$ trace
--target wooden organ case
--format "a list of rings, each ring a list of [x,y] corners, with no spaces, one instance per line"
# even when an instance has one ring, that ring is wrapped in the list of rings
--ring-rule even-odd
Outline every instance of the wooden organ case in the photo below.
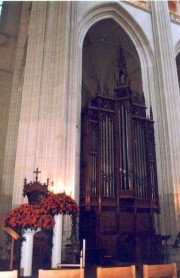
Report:
[[[81,182],[80,197],[80,237],[86,238],[87,244],[87,254],[96,261],[105,257],[113,257],[123,261],[154,262],[160,257],[159,253],[161,249],[161,236],[156,234],[154,226],[154,214],[159,212],[158,189],[157,180],[155,150],[154,132],[152,112],[150,118],[147,118],[145,104],[143,96],[137,93],[133,93],[129,86],[129,81],[126,69],[126,63],[120,52],[116,78],[116,86],[113,97],[105,96],[101,94],[92,99],[88,105],[82,112]]]

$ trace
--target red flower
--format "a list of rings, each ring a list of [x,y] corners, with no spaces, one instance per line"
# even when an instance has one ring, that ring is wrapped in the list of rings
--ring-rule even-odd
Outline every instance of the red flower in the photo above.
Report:
[[[51,229],[55,224],[53,216],[56,214],[72,214],[79,211],[79,208],[76,202],[69,196],[64,193],[52,194],[54,193],[49,193],[47,197],[41,201],[38,205],[23,204],[16,208],[12,210],[4,216],[4,226],[8,226],[14,228],[21,228],[25,229],[30,228],[35,230],[38,228]]]
[[[23,204],[18,207],[10,211],[9,213],[4,216],[4,225],[7,226],[14,228],[21,228],[25,229],[29,228],[37,230],[35,229],[39,228],[50,229],[54,226],[55,222],[53,218],[45,209],[38,205]]]
[[[52,215],[54,216],[56,214],[72,214],[79,211],[79,208],[76,202],[69,196],[64,193],[52,194],[54,193],[49,193],[47,197],[40,202],[40,205],[48,212]]]

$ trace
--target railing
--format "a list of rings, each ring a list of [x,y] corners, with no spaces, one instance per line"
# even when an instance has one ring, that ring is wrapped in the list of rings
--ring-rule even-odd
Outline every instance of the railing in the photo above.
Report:
[[[86,242],[84,238],[83,240],[83,247],[81,251],[80,252],[80,262],[79,264],[75,264],[59,263],[57,264],[57,268],[68,267],[75,267],[84,268],[85,266],[85,254],[86,250],[85,252],[86,246]]]

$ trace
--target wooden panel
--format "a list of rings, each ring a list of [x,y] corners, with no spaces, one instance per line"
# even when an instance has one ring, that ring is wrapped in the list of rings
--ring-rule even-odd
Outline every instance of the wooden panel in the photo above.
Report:
[[[128,210],[129,209],[122,211],[122,209],[119,215],[118,221],[119,223],[119,229],[121,233],[126,232],[134,232],[135,224],[135,214],[134,210]]]
[[[162,262],[163,257],[162,254],[162,245],[161,236],[159,235],[149,235],[143,234],[145,235],[140,235],[136,237],[136,260],[140,262],[153,263],[158,263]]]
[[[16,270],[12,270],[14,271],[0,271],[0,277],[3,278],[17,278],[18,276],[18,271]]]
[[[177,278],[177,267],[175,263],[171,263],[173,264],[169,264],[151,265],[143,265],[143,278],[147,278],[164,277],[170,277]]]
[[[105,232],[100,234],[100,252],[100,257],[101,261],[103,260],[105,256],[109,256],[116,257],[117,255],[117,251],[118,247],[117,242],[117,233],[111,232]]]
[[[86,259],[89,261],[94,261],[92,262],[98,261],[98,256],[99,256],[96,251],[97,251],[97,244],[98,240],[97,231],[97,214],[95,211],[89,210],[91,211],[86,211],[82,209],[80,211],[80,222],[81,226],[80,227],[79,234],[81,239],[86,239]]]
[[[117,217],[116,212],[112,211],[101,211],[100,218],[100,231],[103,232],[109,232],[116,231],[117,229]]]
[[[151,232],[153,227],[152,226],[151,220],[151,216],[150,212],[142,211],[138,211],[136,221],[136,226],[137,232]],[[142,224],[143,222],[143,226]]]
[[[38,277],[41,278],[60,278],[58,277],[65,278],[84,278],[84,269],[69,269],[53,270],[43,270],[41,269],[40,268]]]
[[[135,261],[136,256],[135,255],[135,251],[136,243],[135,238],[134,231],[132,232],[120,233],[118,236],[117,254],[118,259],[125,262],[131,262]]]
[[[97,270],[97,278],[135,278],[136,276],[135,266],[123,266],[121,267],[114,267],[104,268],[98,267]]]
[[[103,257],[106,255],[116,256],[117,252],[117,236],[118,232],[117,229],[117,216],[116,211],[101,211],[101,213],[99,217],[100,228],[98,233],[99,239],[100,256]]]

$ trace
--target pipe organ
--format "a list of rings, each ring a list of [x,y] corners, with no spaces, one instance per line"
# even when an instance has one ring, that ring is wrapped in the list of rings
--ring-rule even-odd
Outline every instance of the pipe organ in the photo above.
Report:
[[[161,236],[156,234],[154,223],[154,214],[159,212],[158,190],[156,169],[155,146],[152,110],[149,119],[146,115],[146,109],[144,100],[142,95],[132,92],[126,80],[124,83],[119,81],[114,91],[114,95],[110,97],[100,94],[93,98],[87,106],[82,112],[81,157],[80,224],[80,236],[87,239],[87,249],[91,257],[98,259],[109,255],[113,257],[128,261],[142,261],[151,262],[160,257],[159,254],[161,246]]]

